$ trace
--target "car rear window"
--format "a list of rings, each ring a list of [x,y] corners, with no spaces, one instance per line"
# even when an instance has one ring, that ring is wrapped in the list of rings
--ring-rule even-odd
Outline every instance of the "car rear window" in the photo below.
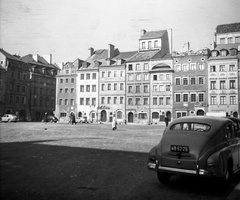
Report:
[[[172,125],[170,129],[173,130],[181,130],[192,131],[207,132],[210,130],[210,125],[206,124],[191,122],[185,122],[183,123],[177,123],[173,125]]]

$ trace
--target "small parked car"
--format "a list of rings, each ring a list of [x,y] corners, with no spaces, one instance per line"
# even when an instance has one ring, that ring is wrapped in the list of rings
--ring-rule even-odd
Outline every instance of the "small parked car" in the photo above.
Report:
[[[2,118],[1,116],[1,121],[4,122],[18,122],[19,120],[18,116],[17,116],[14,114],[5,114]]]
[[[89,123],[88,119],[86,118],[88,117],[81,117],[79,121],[79,123]]]
[[[58,118],[54,116],[49,116],[49,122],[54,123],[56,123],[58,120]]]
[[[148,169],[155,171],[160,182],[163,183],[168,183],[172,175],[189,175],[207,177],[218,177],[227,182],[230,180],[233,174],[240,170],[240,133],[239,126],[235,123],[240,121],[239,119],[220,117],[194,116],[186,117],[179,118],[171,122],[167,128],[166,128],[158,145],[157,145],[150,150],[148,158]]]

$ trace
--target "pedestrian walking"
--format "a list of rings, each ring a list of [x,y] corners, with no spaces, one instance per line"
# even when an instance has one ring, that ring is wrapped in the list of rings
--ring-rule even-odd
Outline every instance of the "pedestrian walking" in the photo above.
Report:
[[[169,119],[166,115],[164,119],[166,126],[167,127],[168,127],[169,121]]]
[[[117,122],[115,117],[114,115],[112,122],[112,130],[116,130],[117,128]]]

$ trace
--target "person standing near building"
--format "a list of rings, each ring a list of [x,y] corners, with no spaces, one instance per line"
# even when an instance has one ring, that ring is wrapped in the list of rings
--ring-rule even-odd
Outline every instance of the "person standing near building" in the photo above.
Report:
[[[164,119],[166,126],[167,127],[168,127],[169,121],[169,119],[166,115]]]
[[[114,115],[112,122],[112,130],[118,129],[117,128],[117,124],[115,116]]]

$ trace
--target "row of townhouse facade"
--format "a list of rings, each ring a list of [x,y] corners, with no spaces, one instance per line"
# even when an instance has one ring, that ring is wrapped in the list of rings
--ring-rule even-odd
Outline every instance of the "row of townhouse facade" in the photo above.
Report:
[[[66,63],[59,72],[56,78],[56,106],[55,115],[62,120],[68,120],[69,115],[72,113],[78,118],[84,117],[91,121],[111,122],[115,115],[118,123],[134,123],[155,124],[164,121],[165,116],[172,120],[179,117],[191,115],[205,115],[208,113],[223,113],[237,117],[239,117],[240,108],[239,107],[240,94],[239,90],[240,80],[239,54],[240,50],[240,23],[221,25],[217,26],[215,34],[215,42],[211,49],[205,49],[194,52],[189,50],[183,53],[172,52],[171,30],[149,31],[141,30],[141,35],[139,41],[139,47],[138,51],[121,52],[110,43],[107,49],[94,50],[93,48],[89,48],[90,56],[85,60],[77,60],[77,64],[71,63]]]
[[[3,116],[5,114],[15,114],[19,117],[20,121],[42,121],[44,117],[46,112],[52,115],[55,109],[56,95],[56,81],[55,77],[57,73],[58,69],[55,65],[51,64],[51,54],[44,57],[37,55],[28,54],[28,55],[21,57],[16,55],[12,55],[3,49],[0,49],[0,63],[1,61],[0,70],[0,116]]]

